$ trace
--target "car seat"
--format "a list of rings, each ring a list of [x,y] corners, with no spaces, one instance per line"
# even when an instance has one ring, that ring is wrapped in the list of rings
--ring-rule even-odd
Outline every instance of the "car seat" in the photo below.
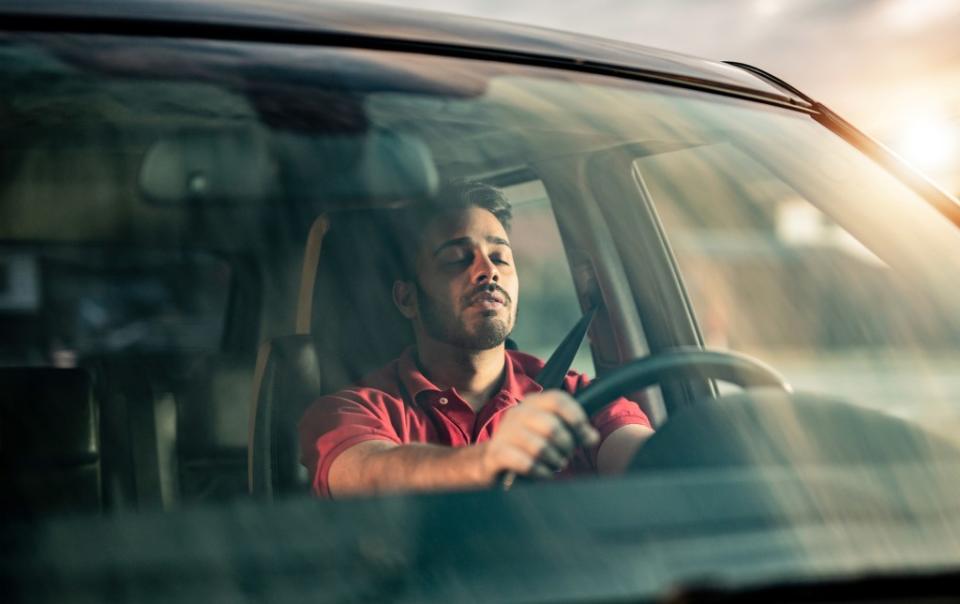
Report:
[[[305,248],[296,317],[296,333],[267,340],[260,347],[255,371],[248,443],[248,480],[250,493],[267,501],[281,495],[307,492],[310,480],[300,461],[297,425],[306,407],[323,395],[334,392],[397,357],[413,340],[411,328],[392,303],[391,288],[399,269],[400,256],[389,220],[392,209],[338,211],[322,215],[312,225]]]
[[[0,442],[0,512],[5,516],[31,517],[69,513],[99,513],[102,509],[101,464],[97,403],[94,397],[89,374],[85,370],[45,367],[5,367],[0,369]]]

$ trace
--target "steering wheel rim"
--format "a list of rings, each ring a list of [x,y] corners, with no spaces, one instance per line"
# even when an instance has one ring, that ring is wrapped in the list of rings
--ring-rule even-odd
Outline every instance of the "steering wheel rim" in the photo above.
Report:
[[[745,388],[754,387],[772,387],[791,393],[792,388],[782,375],[770,366],[747,355],[739,353],[706,350],[696,347],[678,347],[640,358],[618,368],[608,375],[598,379],[576,394],[574,398],[581,404],[588,415],[592,415],[617,398],[672,379],[685,378],[715,379],[731,383]]]

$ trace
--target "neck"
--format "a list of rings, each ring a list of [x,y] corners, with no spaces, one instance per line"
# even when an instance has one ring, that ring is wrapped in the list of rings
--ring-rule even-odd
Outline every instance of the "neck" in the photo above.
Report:
[[[480,409],[499,388],[502,382],[505,365],[505,348],[503,344],[488,350],[466,350],[427,338],[417,338],[417,358],[420,368],[428,379],[441,388],[454,388],[463,399],[475,410]]]

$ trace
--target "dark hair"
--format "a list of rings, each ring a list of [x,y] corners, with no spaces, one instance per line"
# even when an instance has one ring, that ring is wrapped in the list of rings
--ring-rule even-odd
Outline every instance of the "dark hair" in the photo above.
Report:
[[[437,196],[439,202],[436,209],[440,213],[467,209],[475,207],[487,210],[493,214],[503,226],[505,230],[509,231],[512,214],[511,206],[502,190],[492,185],[478,181],[454,181],[441,188]]]
[[[422,234],[432,222],[443,215],[477,207],[491,212],[506,230],[510,231],[510,223],[512,216],[511,206],[502,190],[492,185],[479,181],[458,180],[448,182],[440,187],[434,201],[409,206],[398,211],[395,223],[394,234],[401,250],[400,267],[398,278],[411,281],[415,276],[415,261],[421,242]]]

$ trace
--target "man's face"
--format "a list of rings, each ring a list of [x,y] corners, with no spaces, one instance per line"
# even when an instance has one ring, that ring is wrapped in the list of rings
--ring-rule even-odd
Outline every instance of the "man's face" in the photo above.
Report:
[[[417,319],[427,335],[436,340],[468,350],[485,350],[501,345],[514,327],[519,284],[507,233],[497,218],[489,211],[479,208],[470,209],[442,215],[429,224],[424,234],[416,262],[417,276]]]

